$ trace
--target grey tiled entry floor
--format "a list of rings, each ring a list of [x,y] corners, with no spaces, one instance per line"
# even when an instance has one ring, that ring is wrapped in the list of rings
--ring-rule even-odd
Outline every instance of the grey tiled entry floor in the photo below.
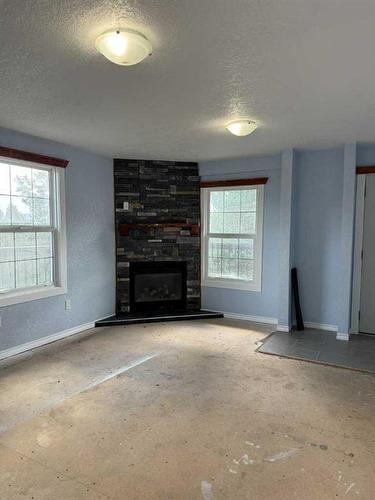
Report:
[[[306,329],[303,331],[293,331],[289,333],[279,332],[272,333],[257,350],[258,352],[314,362],[363,371],[375,373],[375,336],[367,335],[352,335],[349,342],[336,340],[336,333],[320,330]]]

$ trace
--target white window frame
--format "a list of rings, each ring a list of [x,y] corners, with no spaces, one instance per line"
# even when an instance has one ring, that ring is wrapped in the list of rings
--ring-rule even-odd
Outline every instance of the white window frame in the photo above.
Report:
[[[221,187],[201,188],[201,195],[202,233],[201,258],[201,266],[202,286],[207,287],[221,288],[261,292],[262,290],[262,263],[263,241],[263,223],[264,185],[249,185],[247,186],[235,186]],[[209,206],[210,198],[210,192],[215,191],[242,190],[248,190],[253,189],[257,191],[256,222],[256,229],[254,234],[246,234],[208,233],[210,208]],[[209,236],[221,238],[229,237],[236,238],[244,238],[249,237],[254,238],[254,280],[250,281],[238,279],[218,278],[212,278],[208,277],[208,246]]]
[[[0,291],[0,308],[11,305],[61,295],[67,293],[67,265],[65,199],[65,173],[64,168],[50,166],[28,161],[19,160],[0,156],[0,162],[10,165],[15,165],[32,168],[47,170],[51,172],[50,181],[50,210],[52,222],[52,226],[47,227],[19,226],[12,226],[0,225],[0,232],[8,233],[11,232],[33,232],[52,231],[53,237],[53,258],[54,265],[53,269],[54,283],[49,285],[43,285],[4,291]]]

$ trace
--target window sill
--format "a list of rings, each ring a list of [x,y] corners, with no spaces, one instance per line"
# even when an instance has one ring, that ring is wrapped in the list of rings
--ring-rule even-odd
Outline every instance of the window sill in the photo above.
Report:
[[[222,279],[224,280],[212,279],[206,279],[202,281],[201,286],[204,287],[221,288],[246,291],[258,292],[262,292],[261,285],[253,282],[244,282],[232,280],[228,280]]]
[[[54,286],[49,286],[38,289],[23,291],[13,292],[2,294],[0,292],[0,308],[3,307],[26,302],[62,295],[67,293],[66,287]]]

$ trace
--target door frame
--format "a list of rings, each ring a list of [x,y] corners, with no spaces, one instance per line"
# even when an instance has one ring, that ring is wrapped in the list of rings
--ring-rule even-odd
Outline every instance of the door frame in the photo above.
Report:
[[[363,236],[364,228],[365,197],[365,193],[367,174],[365,173],[361,175],[357,175],[356,198],[355,218],[354,241],[353,266],[352,289],[352,299],[351,322],[350,334],[359,334],[359,318],[361,289],[362,265]],[[361,173],[357,169],[357,174]]]
[[[375,173],[375,166],[357,166],[356,171],[357,176],[356,195],[355,221],[354,236],[353,270],[352,283],[352,296],[351,319],[351,323],[350,334],[358,334],[360,323],[359,319],[361,292],[362,264],[363,239],[364,227],[366,184],[367,176]]]

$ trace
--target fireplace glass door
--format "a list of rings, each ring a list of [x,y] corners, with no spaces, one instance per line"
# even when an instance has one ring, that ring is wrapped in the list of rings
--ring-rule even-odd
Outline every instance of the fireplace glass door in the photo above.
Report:
[[[137,312],[141,311],[146,312],[158,311],[163,312],[182,310],[186,308],[186,262],[135,262],[130,264],[130,302],[131,312]]]
[[[182,296],[182,278],[181,273],[157,273],[153,274],[139,274],[135,276],[135,302],[151,302],[171,300],[181,300]]]

